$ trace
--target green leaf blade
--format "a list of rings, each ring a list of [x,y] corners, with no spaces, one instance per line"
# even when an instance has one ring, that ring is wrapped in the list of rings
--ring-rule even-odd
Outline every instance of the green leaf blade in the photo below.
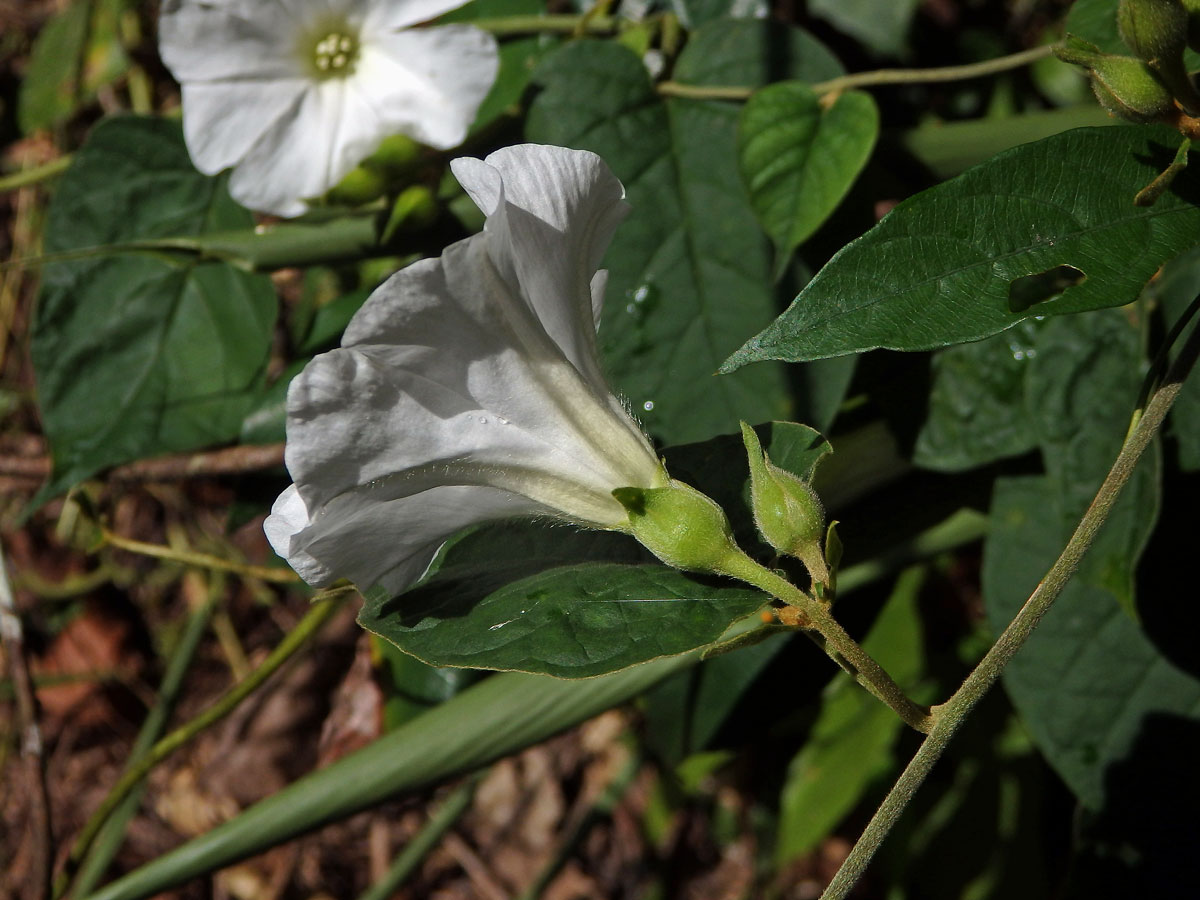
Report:
[[[879,116],[873,100],[865,93],[854,91],[839,95],[827,109],[813,89],[800,82],[782,82],[765,87],[750,98],[741,114],[738,137],[740,171],[748,189],[756,215],[776,246],[775,278],[781,276],[793,250],[811,236],[840,203],[869,158],[879,131]]]
[[[1200,224],[1200,211],[1188,200],[1200,187],[1200,176],[1185,174],[1153,208],[1133,207],[1131,197],[1170,161],[1176,141],[1167,130],[1143,128],[1079,129],[1003,153],[956,178],[903,202],[865,235],[844,248],[821,270],[783,315],[729,358],[721,368],[728,372],[761,360],[801,361],[875,349],[924,350],[989,337],[1031,316],[1054,316],[1120,305],[1132,301],[1161,264],[1192,244]],[[1013,282],[1058,270],[1069,266],[1080,274],[1063,285],[1041,284],[1048,296],[1014,303]]]
[[[546,59],[533,78],[543,89],[531,106],[525,134],[529,140],[591,150],[602,156],[625,185],[632,212],[618,231],[604,262],[610,274],[600,339],[608,371],[617,389],[628,398],[649,431],[667,443],[689,442],[736,430],[739,419],[756,422],[791,416],[787,387],[780,367],[764,367],[728,380],[711,378],[720,362],[745,335],[766,325],[777,309],[769,271],[769,245],[761,234],[737,174],[735,134],[738,106],[723,102],[658,97],[639,57],[620,45],[591,41],[570,43]],[[675,79],[691,84],[764,84],[776,60],[782,59],[793,77],[819,80],[841,73],[835,59],[816,41],[799,31],[778,31],[761,22],[720,19],[693,33],[676,66]]]
[[[476,602],[455,578],[441,578],[393,599],[381,594],[370,593],[358,620],[366,628],[430,665],[486,668],[586,679],[666,656],[675,656],[715,642],[736,621],[754,613],[768,601],[754,590],[692,578],[660,565],[586,564],[554,569],[511,583]]]
[[[225,264],[121,253],[46,265],[31,345],[41,410],[54,461],[54,474],[43,495],[55,493],[103,468],[150,455],[194,449],[235,438],[262,385],[276,310],[274,291],[267,277],[245,273]],[[250,215],[229,199],[219,181],[199,175],[190,164],[177,123],[131,117],[106,120],[98,125],[57,188],[47,222],[48,253],[149,238],[250,227]]]

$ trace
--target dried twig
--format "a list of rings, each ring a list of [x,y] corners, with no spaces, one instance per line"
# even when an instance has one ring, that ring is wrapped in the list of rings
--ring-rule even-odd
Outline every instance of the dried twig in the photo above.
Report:
[[[8,657],[21,731],[21,754],[24,771],[23,781],[29,789],[29,820],[33,846],[33,867],[27,886],[27,896],[33,900],[44,900],[49,897],[51,869],[53,857],[50,809],[45,779],[42,738],[37,718],[36,700],[24,650],[23,628],[15,607],[15,602],[2,551],[0,549],[0,634]]]
[[[281,466],[284,459],[284,444],[277,443],[265,445],[241,445],[213,451],[174,455],[136,461],[111,469],[106,476],[108,481],[130,483],[183,480],[190,478],[237,474]],[[52,466],[50,458],[46,456],[30,457],[9,455],[0,457],[0,475],[39,481],[49,477]]]

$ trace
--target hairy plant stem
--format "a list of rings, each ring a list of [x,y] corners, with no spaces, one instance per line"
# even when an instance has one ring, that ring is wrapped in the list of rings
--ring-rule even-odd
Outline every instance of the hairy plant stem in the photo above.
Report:
[[[874,696],[895,711],[906,724],[923,733],[928,733],[933,723],[929,711],[912,701],[877,661],[862,649],[834,618],[823,603],[793,585],[783,577],[743,555],[733,558],[723,572],[755,586],[800,611],[808,620],[805,631],[828,655]]]
[[[243,680],[235,685],[210,707],[154,744],[152,748],[123,774],[87,822],[73,844],[64,869],[55,881],[53,896],[57,898],[63,896],[78,867],[110,815],[119,807],[124,799],[156,765],[200,733],[226,716],[257,689],[302,647],[333,615],[353,588],[340,588],[328,592],[314,603],[302,620],[283,639],[260,665]]]
[[[1200,353],[1200,329],[1194,330],[1160,385],[1155,390],[1131,430],[1102,485],[1058,559],[983,659],[949,700],[932,709],[933,728],[890,791],[824,893],[820,900],[843,900],[859,880],[873,856],[958,729],[1039,624],[1076,569],[1102,527],[1141,456],[1157,432]]]
[[[884,69],[850,74],[810,85],[817,94],[835,93],[857,88],[887,85],[929,83],[965,80],[999,73],[1030,64],[1051,55],[1053,47],[1046,45],[990,60],[964,65],[922,69]],[[759,88],[744,86],[703,86],[667,81],[657,84],[657,93],[666,96],[694,99],[746,100]]]

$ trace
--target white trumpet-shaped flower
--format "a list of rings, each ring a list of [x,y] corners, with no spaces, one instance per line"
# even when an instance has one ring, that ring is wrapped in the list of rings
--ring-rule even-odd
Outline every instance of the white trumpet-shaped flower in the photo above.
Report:
[[[492,36],[466,25],[409,28],[463,4],[464,0],[164,0],[160,22],[160,47],[163,60],[181,84],[185,141],[195,166],[208,175],[233,167],[229,190],[235,199],[253,209],[288,216],[304,213],[307,200],[324,194],[390,135],[402,133],[435,148],[448,149],[461,143],[498,70],[498,50]]]
[[[617,488],[657,488],[668,478],[646,437],[607,386],[598,365],[595,334],[607,273],[596,268],[627,208],[620,183],[594,153],[524,144],[497,151],[484,160],[455,159],[452,171],[488,219],[484,231],[448,247],[440,258],[420,261],[399,272],[377,289],[347,327],[341,348],[315,358],[291,384],[288,395],[286,461],[295,483],[278,498],[264,527],[274,548],[310,583],[321,586],[339,577],[399,592],[419,578],[446,537],[470,524],[517,515],[543,516],[601,529],[629,530],[629,514],[612,493]]]

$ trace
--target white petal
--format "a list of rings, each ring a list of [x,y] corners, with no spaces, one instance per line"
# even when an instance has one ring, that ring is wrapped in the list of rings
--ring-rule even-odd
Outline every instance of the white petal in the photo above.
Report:
[[[310,83],[300,79],[285,79],[242,82],[196,82],[182,85],[183,127],[188,150],[197,169],[206,174],[215,174],[239,162],[257,141],[283,117],[294,116]]]
[[[618,224],[628,212],[621,183],[595,153],[528,144],[505,148],[490,155],[485,161],[455,160],[451,165],[458,180],[487,215],[492,257],[501,273],[518,284],[547,333],[565,355],[598,390],[608,391],[596,364],[594,298],[590,283]]]
[[[180,83],[248,79],[291,78],[303,75],[295,50],[300,22],[286,3],[275,0],[164,0],[159,22],[159,47],[163,61]]]
[[[443,486],[397,500],[381,502],[366,488],[342,495],[322,511],[309,526],[292,537],[293,554],[303,559],[328,560],[338,573],[363,587],[379,585],[395,595],[419,579],[446,538],[468,525],[514,516],[536,514],[542,510],[527,500],[487,487]]]
[[[288,216],[298,215],[306,210],[304,199],[317,197],[338,183],[343,176],[374,150],[387,132],[358,89],[354,79],[330,79],[311,87],[303,96],[295,115],[283,117],[267,130],[239,162],[230,178],[230,191],[233,197],[248,208]]]
[[[480,104],[489,91],[498,71],[498,49],[494,38],[480,30],[469,26],[453,25],[393,33],[366,33],[354,76],[368,102],[389,133],[402,132],[431,147],[446,149],[456,146],[464,139]]]
[[[311,509],[322,509],[343,494],[368,484],[375,502],[413,495],[438,484],[488,485],[515,491],[576,521],[611,527],[625,519],[624,511],[611,496],[612,489],[623,484],[602,459],[569,428],[559,430],[559,445],[482,405],[471,393],[471,383],[490,383],[522,395],[519,406],[530,407],[529,397],[544,397],[543,389],[523,367],[521,359],[512,351],[463,365],[459,371],[441,371],[442,382],[431,377],[429,361],[432,356],[452,357],[446,348],[409,347],[407,353],[368,345],[334,351],[317,358],[293,382],[288,395],[288,465]],[[558,411],[544,402],[535,420],[543,433],[547,421],[559,425]],[[475,349],[463,344],[459,353]]]
[[[500,437],[493,426],[499,420],[572,458],[579,483],[596,485],[611,515],[624,518],[611,504],[610,490],[623,485],[645,485],[657,475],[658,463],[644,436],[604,385],[598,390],[555,350],[521,298],[516,298],[491,265],[487,250],[490,235],[484,233],[448,247],[440,260],[426,260],[399,272],[376,291],[347,327],[342,344],[364,352],[385,368],[411,371],[464,397],[461,412],[473,412],[489,419],[483,431],[459,434],[464,443],[455,450],[468,453],[471,440],[485,446]]]
[[[307,509],[295,486],[291,485],[277,499],[264,523],[264,531],[275,552],[289,563],[305,581],[315,586],[323,586],[336,579],[331,569],[323,565],[314,557],[299,549],[293,549],[293,538],[310,525]]]
[[[364,21],[364,28],[369,31],[394,30],[406,28],[416,24],[429,21],[453,9],[463,6],[467,0],[370,0]]]

